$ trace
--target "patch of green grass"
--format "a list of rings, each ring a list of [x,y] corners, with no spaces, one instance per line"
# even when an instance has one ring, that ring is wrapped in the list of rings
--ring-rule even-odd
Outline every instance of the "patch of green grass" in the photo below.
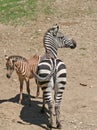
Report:
[[[44,13],[47,15],[49,15],[53,13],[53,10],[49,5],[44,8]]]
[[[54,14],[55,10],[53,3],[56,1],[54,0],[43,0],[43,2],[41,4],[41,9],[43,13],[43,14],[47,15],[51,15]]]
[[[55,0],[42,0],[44,1],[36,0],[0,0],[0,22],[3,23],[7,24],[11,23],[9,24],[14,24],[25,23],[30,20],[31,21],[36,20],[40,13],[47,16],[47,15],[51,15],[54,14],[54,8],[53,4]],[[39,5],[40,7],[38,10]],[[40,6],[39,4],[40,2]]]
[[[22,19],[22,18],[29,19],[35,19],[36,17],[36,16],[37,0],[0,0],[0,22],[3,23],[7,23],[5,24],[10,23],[16,22]]]

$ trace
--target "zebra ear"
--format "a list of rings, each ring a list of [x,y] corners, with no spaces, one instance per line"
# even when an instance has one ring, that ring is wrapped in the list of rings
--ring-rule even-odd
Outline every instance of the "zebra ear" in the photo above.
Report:
[[[17,59],[14,59],[11,61],[16,62],[17,62]]]
[[[8,56],[6,55],[5,54],[5,59],[8,60]]]
[[[56,36],[59,30],[59,27],[56,23],[53,27],[54,32],[53,33],[54,36]]]

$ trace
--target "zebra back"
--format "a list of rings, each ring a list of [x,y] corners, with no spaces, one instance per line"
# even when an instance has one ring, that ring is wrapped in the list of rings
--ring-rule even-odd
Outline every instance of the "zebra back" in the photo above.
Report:
[[[16,62],[17,61],[22,61],[27,62],[27,59],[21,56],[17,55],[12,55],[8,57],[6,55],[6,57],[7,60],[11,60]]]

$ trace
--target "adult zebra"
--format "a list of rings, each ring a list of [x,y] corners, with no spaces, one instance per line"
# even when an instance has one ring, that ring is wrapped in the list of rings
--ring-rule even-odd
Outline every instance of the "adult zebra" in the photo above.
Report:
[[[44,77],[45,77],[51,73],[52,67],[55,68],[54,73],[53,73],[51,78],[48,80],[43,81],[37,80],[37,84],[42,88],[43,92],[43,103],[42,112],[44,112],[45,104],[46,102],[48,105],[50,116],[49,121],[48,128],[52,129],[53,123],[53,103],[52,90],[54,90],[55,109],[56,119],[57,128],[61,128],[60,115],[60,104],[62,100],[62,95],[65,88],[66,80],[66,67],[64,63],[58,58],[57,57],[57,52],[58,48],[66,47],[73,49],[76,47],[76,42],[73,40],[68,39],[67,37],[60,32],[57,31],[59,31],[59,27],[60,26],[56,25],[49,29],[48,29],[44,36],[44,41],[45,53],[42,57],[38,65],[37,72],[38,75],[43,78]]]

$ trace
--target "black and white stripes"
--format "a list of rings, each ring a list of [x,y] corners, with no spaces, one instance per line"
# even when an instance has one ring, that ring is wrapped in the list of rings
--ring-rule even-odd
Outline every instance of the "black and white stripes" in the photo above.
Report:
[[[60,26],[56,25],[49,29],[48,29],[44,36],[44,40],[43,41],[45,50],[45,54],[41,59],[40,63],[38,65],[37,73],[41,78],[45,77],[50,74],[50,73],[53,69],[51,68],[54,68],[54,72],[51,77],[48,81],[45,80],[41,82],[42,81],[37,81],[40,87],[42,88],[43,92],[43,103],[42,112],[43,112],[45,107],[45,103],[49,104],[48,105],[50,116],[49,121],[49,125],[47,126],[51,129],[52,129],[53,123],[53,109],[54,107],[55,109],[56,118],[56,122],[57,128],[61,128],[60,115],[60,104],[62,100],[62,96],[65,88],[66,80],[66,67],[64,63],[58,58],[57,59],[57,54],[58,48],[60,48],[67,47],[72,49],[76,47],[76,42],[73,40],[68,39],[66,35],[65,37],[60,31],[59,33],[59,27]],[[53,97],[52,92],[53,89],[54,91],[54,99]],[[55,102],[55,107],[54,106],[53,102],[53,98],[54,100]]]
[[[55,101],[55,107],[57,119],[56,118],[57,128],[61,127],[60,121],[60,117],[58,116],[60,116],[59,112],[60,114],[60,109],[59,109],[61,101],[62,101],[62,95],[64,91],[66,82],[66,67],[65,65],[61,60],[57,58],[58,59],[50,58],[45,58],[44,60],[42,59],[38,65],[37,73],[40,77],[44,78],[45,77],[49,74],[51,73],[52,67],[52,65],[54,69],[54,73],[53,73],[51,78],[49,80],[41,81],[38,80],[38,86],[40,86],[42,88],[43,92],[43,103],[42,112],[44,112],[45,107],[45,103],[49,104],[48,105],[49,110],[50,114],[49,127],[52,127],[53,123],[53,118],[52,120],[53,112],[53,107],[54,109],[53,102],[53,98]],[[53,96],[52,91],[54,90],[54,99]]]

